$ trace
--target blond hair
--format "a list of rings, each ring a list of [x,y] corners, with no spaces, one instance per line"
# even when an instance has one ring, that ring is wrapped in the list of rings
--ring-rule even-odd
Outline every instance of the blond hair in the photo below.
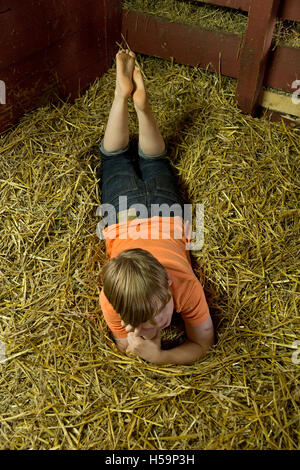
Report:
[[[171,293],[168,282],[168,275],[166,269],[149,251],[139,248],[125,250],[111,260],[103,267],[101,272],[104,294],[115,310],[121,317],[124,322],[135,327],[149,320],[153,323],[153,319],[159,312],[169,301],[171,297]]]

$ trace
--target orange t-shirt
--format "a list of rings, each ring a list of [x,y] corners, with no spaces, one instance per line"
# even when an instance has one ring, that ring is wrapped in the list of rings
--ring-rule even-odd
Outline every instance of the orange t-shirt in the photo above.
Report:
[[[203,289],[192,268],[189,250],[185,247],[190,242],[191,226],[186,224],[186,233],[184,222],[181,216],[171,217],[164,217],[156,216],[151,218],[135,219],[108,226],[103,231],[109,256],[113,258],[126,249],[141,248],[150,252],[165,268],[173,282],[170,287],[173,296],[175,312],[180,313],[185,323],[195,326],[202,324],[209,316],[209,310]],[[102,288],[99,298],[101,309],[108,326],[116,338],[127,338],[127,332],[121,324],[121,317],[114,309],[106,297]]]

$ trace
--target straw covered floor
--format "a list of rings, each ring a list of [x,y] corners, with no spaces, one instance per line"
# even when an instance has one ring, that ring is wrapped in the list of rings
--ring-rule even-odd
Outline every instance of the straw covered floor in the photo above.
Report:
[[[299,266],[299,224],[297,204],[300,129],[243,115],[234,103],[235,80],[168,61],[136,55],[143,70],[151,105],[169,148],[170,161],[177,172],[180,189],[188,202],[204,204],[205,239],[203,249],[192,254],[193,267],[204,287],[217,333],[217,343],[205,358],[190,366],[156,366],[140,359],[118,353],[101,314],[98,297],[100,291],[99,272],[106,259],[105,242],[96,236],[96,210],[101,201],[97,174],[101,162],[98,145],[103,137],[114,90],[115,65],[92,85],[84,95],[73,103],[50,104],[25,115],[17,125],[0,136],[0,209],[1,215],[0,280],[0,449],[187,449],[295,449],[299,447],[299,360],[295,342],[300,339],[297,312],[297,274]],[[182,340],[182,334],[174,324],[164,334],[165,344]],[[130,135],[137,136],[138,128],[134,106],[129,101]]]

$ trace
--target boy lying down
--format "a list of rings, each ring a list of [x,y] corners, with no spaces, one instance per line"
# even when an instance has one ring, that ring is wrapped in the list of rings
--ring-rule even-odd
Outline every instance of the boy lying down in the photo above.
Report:
[[[128,50],[120,50],[116,56],[116,89],[104,136],[100,146],[101,160],[101,171],[100,186],[102,193],[102,204],[111,206],[117,215],[117,219],[111,220],[103,231],[109,259],[102,269],[103,287],[100,294],[101,310],[119,349],[125,353],[134,354],[155,364],[191,364],[204,356],[214,343],[214,329],[203,289],[192,268],[182,216],[184,203],[178,190],[178,185],[167,155],[166,145],[154,118],[140,70],[135,64],[135,54]],[[186,342],[169,350],[161,350],[161,331],[170,325],[174,310],[181,314],[185,324]],[[128,99],[132,96],[139,125],[138,154],[129,142],[128,119]],[[164,206],[177,210],[169,210],[167,216],[155,215],[155,208]],[[125,195],[130,210],[122,210],[121,199]],[[183,233],[180,239],[175,233]]]

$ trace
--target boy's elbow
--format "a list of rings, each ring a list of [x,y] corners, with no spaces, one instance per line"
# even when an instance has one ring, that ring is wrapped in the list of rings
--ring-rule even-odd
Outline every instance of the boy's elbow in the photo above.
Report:
[[[204,344],[204,346],[205,354],[209,353],[214,345],[216,344],[215,335],[213,330],[212,333],[210,337]]]
[[[215,342],[214,338],[207,344],[205,344],[203,350],[204,348],[204,355],[207,355],[211,350],[215,344]]]
[[[199,348],[199,359],[203,358],[205,356],[210,353],[213,347],[216,343],[214,334],[212,334],[209,338],[205,338],[204,342],[203,340],[201,340],[195,341],[195,342]]]
[[[202,325],[194,327],[187,326],[187,333],[188,339],[198,345],[202,352],[202,356],[203,356],[210,352],[211,348],[215,345],[216,341],[215,340],[215,334],[214,329],[212,323],[206,327]]]
[[[213,329],[212,334],[209,345],[209,349],[211,349],[216,343],[216,338],[214,330]]]

